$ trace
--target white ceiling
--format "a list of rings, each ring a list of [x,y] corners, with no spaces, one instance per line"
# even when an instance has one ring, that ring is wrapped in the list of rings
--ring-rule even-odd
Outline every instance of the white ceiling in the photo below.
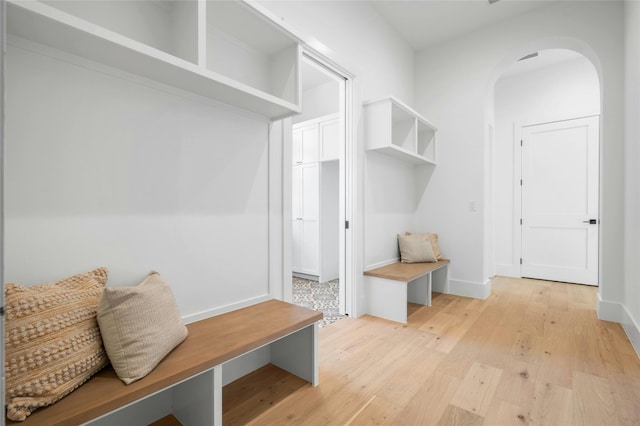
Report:
[[[501,0],[490,5],[487,0],[372,0],[371,4],[396,31],[417,51],[424,48],[465,34],[519,14],[550,4],[557,0]],[[505,77],[530,71],[566,61],[581,58],[580,54],[565,49],[542,50],[536,57],[516,62],[501,76]],[[332,81],[330,76],[310,61],[304,59],[302,72],[303,76],[303,91]]]
[[[373,6],[388,23],[417,51],[438,43],[448,40],[528,11],[545,6],[553,2],[552,0],[501,0],[490,5],[487,0],[376,0],[371,2]]]

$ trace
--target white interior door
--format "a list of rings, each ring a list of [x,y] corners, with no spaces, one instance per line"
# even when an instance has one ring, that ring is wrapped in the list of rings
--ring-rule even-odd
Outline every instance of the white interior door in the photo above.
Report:
[[[599,186],[599,116],[590,117],[522,127],[522,223],[521,227],[522,239],[521,275],[525,277],[593,285],[598,285],[598,208]]]

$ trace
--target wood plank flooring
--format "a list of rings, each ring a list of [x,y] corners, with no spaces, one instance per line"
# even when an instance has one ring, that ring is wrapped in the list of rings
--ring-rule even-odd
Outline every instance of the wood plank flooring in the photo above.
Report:
[[[281,425],[285,424],[334,425],[640,425],[640,361],[619,324],[598,320],[595,312],[597,288],[553,282],[496,277],[493,281],[492,295],[485,301],[441,294],[434,296],[432,307],[410,305],[409,323],[405,325],[367,316],[357,319],[346,318],[320,330],[320,385],[314,388],[304,381],[273,366],[267,366],[225,387],[223,402],[224,425]]]

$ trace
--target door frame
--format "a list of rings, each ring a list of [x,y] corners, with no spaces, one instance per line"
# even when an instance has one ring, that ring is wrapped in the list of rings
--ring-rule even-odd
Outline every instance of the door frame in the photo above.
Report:
[[[3,242],[0,246],[0,279],[5,283],[4,276],[4,201],[4,139],[5,119],[5,63],[6,41],[6,3],[0,0],[0,156],[3,160],[0,160],[0,242]],[[4,338],[5,320],[4,315],[0,315],[0,340],[2,344],[0,352],[0,362],[4,366],[5,359]],[[0,403],[5,407],[5,376],[3,372],[0,382]],[[0,306],[4,307],[4,291],[0,296]]]
[[[339,164],[339,224],[343,224],[339,239],[339,249],[340,253],[339,264],[339,313],[342,315],[354,313],[353,301],[356,300],[353,293],[355,287],[350,273],[353,269],[352,230],[352,191],[350,191],[354,181],[352,177],[353,169],[352,164],[354,156],[353,148],[352,115],[351,101],[352,97],[352,77],[340,67],[322,55],[306,46],[302,50],[303,57],[326,69],[340,79],[339,100],[339,131],[344,137],[344,146],[342,146]],[[348,221],[350,226],[345,226]]]
[[[547,117],[514,122],[513,134],[514,136],[513,163],[514,167],[513,182],[513,198],[514,202],[513,207],[513,263],[518,276],[522,279],[522,265],[519,260],[522,258],[522,227],[520,223],[522,216],[522,187],[520,183],[522,178],[522,147],[521,142],[523,137],[522,130],[525,127],[540,125],[591,117],[598,117],[599,121],[601,122],[601,113],[596,112],[589,114],[576,116],[572,115],[562,115],[555,117]],[[598,180],[598,216],[601,217],[601,180],[599,175]],[[602,148],[601,125],[599,127],[598,150],[601,158]],[[602,238],[601,231],[601,227],[598,227],[598,246],[600,249],[600,242]],[[598,270],[600,270],[601,258],[601,252],[598,248]],[[595,286],[600,287],[600,274],[598,271],[598,282]],[[601,162],[600,157],[598,164],[600,170]]]
[[[355,170],[356,153],[353,99],[354,75],[303,42],[301,50],[303,57],[316,63],[344,80],[344,90],[339,90],[342,120],[340,130],[344,135],[344,148],[340,164],[340,224],[349,223],[349,228],[340,233],[340,314],[353,315],[357,314],[357,305],[355,267],[355,242],[354,187],[356,181]],[[281,226],[282,248],[282,285],[279,289],[277,282],[270,285],[272,297],[280,297],[286,301],[292,301],[292,224],[292,187],[291,152],[282,152],[281,186],[277,190],[282,191],[282,222]],[[280,121],[282,135],[271,135],[271,138],[282,138],[283,149],[291,148],[292,132],[292,119],[288,118]]]

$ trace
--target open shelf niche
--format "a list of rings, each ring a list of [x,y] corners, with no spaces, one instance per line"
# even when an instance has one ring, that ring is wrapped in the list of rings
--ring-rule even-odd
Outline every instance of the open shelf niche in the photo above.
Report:
[[[210,98],[274,119],[290,116],[301,111],[301,52],[298,38],[280,24],[266,11],[252,3],[240,1],[157,0],[141,1],[130,0],[108,1],[39,1],[7,0],[7,34],[19,37]]]
[[[365,113],[365,137],[367,150],[374,150],[414,164],[436,164],[436,127],[405,104],[392,97],[366,103],[364,107]]]

